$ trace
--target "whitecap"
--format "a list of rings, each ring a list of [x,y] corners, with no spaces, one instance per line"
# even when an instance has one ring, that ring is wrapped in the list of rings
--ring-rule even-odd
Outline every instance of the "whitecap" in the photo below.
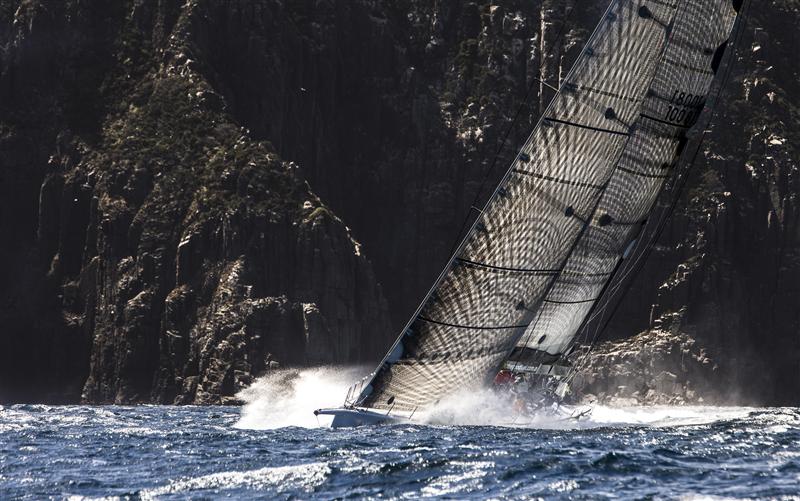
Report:
[[[281,491],[310,490],[324,482],[331,472],[329,466],[325,463],[310,463],[297,465],[274,467],[267,467],[254,470],[242,471],[227,471],[174,481],[164,486],[141,491],[139,495],[142,500],[155,500],[162,496],[177,494],[185,494],[205,490],[224,490],[246,488],[263,490],[271,487]]]

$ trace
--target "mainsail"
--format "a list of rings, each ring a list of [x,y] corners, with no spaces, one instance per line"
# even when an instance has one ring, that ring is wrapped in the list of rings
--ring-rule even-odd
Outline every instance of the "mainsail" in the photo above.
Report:
[[[540,120],[460,246],[381,364],[346,403],[350,406],[410,411],[429,405],[457,389],[488,383],[510,356],[513,363],[537,364],[554,363],[568,350],[581,324],[617,269],[624,253],[640,230],[664,182],[685,147],[687,131],[697,119],[735,18],[735,6],[724,0],[614,0]]]

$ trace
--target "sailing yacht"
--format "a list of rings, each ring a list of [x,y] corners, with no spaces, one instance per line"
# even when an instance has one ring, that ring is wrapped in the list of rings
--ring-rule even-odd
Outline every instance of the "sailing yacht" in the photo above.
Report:
[[[579,333],[608,303],[617,283],[633,268],[632,260],[653,242],[645,238],[658,197],[687,171],[710,117],[715,77],[720,80],[727,46],[733,37],[743,0],[614,0],[536,125],[460,245],[374,372],[349,389],[342,408],[316,410],[317,415],[332,415],[334,427],[413,419],[417,412],[428,409],[457,390],[490,386],[502,370],[538,388],[547,401],[563,399],[577,367],[570,356],[581,340]]]

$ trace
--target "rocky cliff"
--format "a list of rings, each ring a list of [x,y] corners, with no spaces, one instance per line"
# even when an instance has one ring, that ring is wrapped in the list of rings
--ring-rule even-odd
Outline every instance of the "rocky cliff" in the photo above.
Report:
[[[360,361],[378,357],[441,268],[461,232],[530,129],[606,5],[605,0],[401,1],[156,0],[96,1],[0,0],[0,236],[0,400],[221,402],[270,365]],[[774,0],[754,14],[740,45],[739,60],[725,91],[723,108],[671,226],[607,332],[610,338],[624,338],[680,314],[680,330],[714,353],[721,371],[745,387],[754,380],[747,397],[770,402],[800,401],[796,182],[798,86],[796,65],[798,2]],[[774,389],[767,396],[753,393],[764,386]]]
[[[800,76],[797,63],[800,40],[795,32],[800,18],[800,1],[774,1],[752,7],[716,116],[671,223],[605,335],[617,339],[628,336],[639,326],[689,335],[710,353],[718,368],[707,378],[715,383],[706,396],[729,396],[731,401],[765,404],[796,404],[800,399],[800,231],[798,159],[800,154]]]
[[[0,319],[0,400],[222,403],[257,375],[275,364],[347,363],[374,359],[383,351],[388,330],[386,303],[371,266],[345,224],[315,195],[294,165],[278,157],[273,146],[244,129],[212,82],[213,57],[194,47],[190,34],[201,11],[196,5],[158,2],[24,2],[2,3],[2,71],[0,78],[1,225],[3,238]]]
[[[582,369],[571,382],[569,400],[583,404],[600,403],[613,406],[640,405],[727,404],[740,398],[735,387],[730,386],[723,392],[717,374],[719,367],[709,356],[705,349],[697,345],[697,341],[687,334],[676,334],[666,330],[654,329],[621,341],[607,341],[593,348]]]

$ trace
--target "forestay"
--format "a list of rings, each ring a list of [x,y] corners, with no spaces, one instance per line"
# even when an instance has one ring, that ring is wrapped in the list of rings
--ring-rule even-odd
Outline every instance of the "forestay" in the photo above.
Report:
[[[718,44],[728,36],[730,8],[717,1],[617,0],[612,3],[553,100],[459,248],[384,360],[348,405],[410,411],[429,405],[455,390],[487,383],[513,352],[533,360],[545,355],[557,358],[567,348],[587,311],[614,271],[621,254],[648,211],[669,168],[684,143],[680,138],[702,104],[688,94],[704,96],[713,73],[710,68]]]

